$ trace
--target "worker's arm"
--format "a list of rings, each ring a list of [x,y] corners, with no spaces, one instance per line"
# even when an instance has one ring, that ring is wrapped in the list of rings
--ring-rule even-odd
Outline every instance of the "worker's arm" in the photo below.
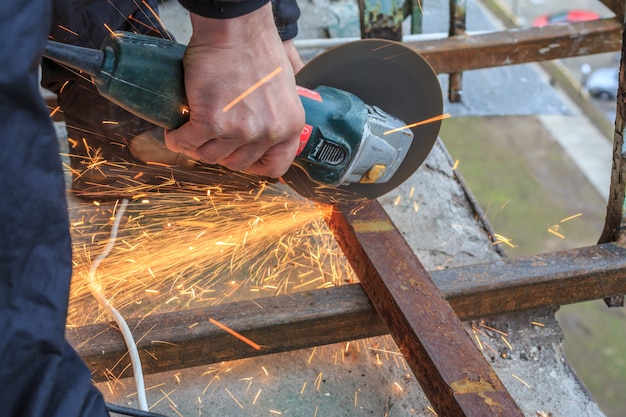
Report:
[[[282,175],[288,168],[295,156],[304,119],[304,111],[296,91],[293,70],[281,39],[276,30],[271,4],[265,3],[255,9],[246,3],[220,2],[226,6],[219,9],[216,17],[204,17],[193,11],[212,14],[202,9],[191,9],[193,32],[184,60],[186,89],[190,110],[190,121],[178,129],[166,133],[165,137],[168,147],[175,151],[182,151],[202,161],[209,163],[218,163],[234,170],[245,170],[252,173],[274,177]],[[249,13],[232,17],[243,10]]]

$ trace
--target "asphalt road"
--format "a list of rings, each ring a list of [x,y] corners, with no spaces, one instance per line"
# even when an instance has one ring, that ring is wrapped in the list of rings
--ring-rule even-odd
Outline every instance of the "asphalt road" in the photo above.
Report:
[[[602,17],[610,17],[614,14],[599,1],[595,0],[499,0],[506,6],[516,15],[521,26],[526,27],[530,27],[536,18],[542,15],[557,13],[569,10],[578,9],[593,11],[597,13]],[[567,58],[561,60],[575,78],[583,82],[584,78],[581,72],[581,67],[586,64],[590,66],[592,71],[599,68],[606,67],[614,67],[619,65],[619,52],[605,53],[572,58]],[[612,124],[615,120],[615,100],[611,99],[607,100],[591,98],[591,100],[605,115]]]

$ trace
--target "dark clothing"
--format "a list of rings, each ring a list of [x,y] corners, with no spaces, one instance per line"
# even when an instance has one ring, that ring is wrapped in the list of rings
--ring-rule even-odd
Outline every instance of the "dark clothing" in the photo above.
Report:
[[[216,1],[180,0],[179,1],[185,8],[194,13],[205,17],[225,19],[244,15],[258,9],[267,3],[270,0],[257,0],[243,1],[239,0],[225,1]]]
[[[88,416],[107,416],[102,396],[91,383],[89,370],[64,338],[71,269],[71,252],[67,210],[58,144],[53,127],[40,95],[38,84],[39,57],[51,23],[51,4],[49,0],[22,0],[4,2],[0,12],[0,62],[4,63],[0,75],[0,137],[3,143],[0,152],[0,415],[13,417]]]
[[[0,61],[3,65],[0,75],[0,137],[4,144],[0,148],[0,417],[92,417],[107,416],[102,395],[92,384],[88,369],[64,338],[71,271],[71,250],[64,181],[56,135],[40,94],[38,84],[38,67],[43,46],[48,34],[60,41],[98,48],[107,33],[104,23],[110,28],[152,32],[161,37],[163,33],[151,12],[146,12],[146,3],[132,0],[13,0],[4,3],[0,10]],[[74,84],[60,95],[66,118],[75,121],[75,131],[91,124],[101,125],[101,120],[128,120],[124,128],[133,131],[143,128],[143,122],[111,106],[101,114],[88,83],[78,81],[76,76],[47,64],[43,72],[44,83],[57,92],[68,78]],[[286,4],[295,0],[278,0]]]

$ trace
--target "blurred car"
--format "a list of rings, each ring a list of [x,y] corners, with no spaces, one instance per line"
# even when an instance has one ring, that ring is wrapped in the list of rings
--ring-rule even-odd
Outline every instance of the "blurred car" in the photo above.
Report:
[[[539,27],[554,24],[572,23],[597,20],[601,17],[598,13],[586,10],[571,10],[558,13],[539,16],[533,22],[533,27]]]
[[[590,74],[586,82],[586,87],[589,93],[593,97],[609,100],[610,99],[616,99],[618,87],[618,78],[619,68],[615,67],[604,67],[597,69]]]

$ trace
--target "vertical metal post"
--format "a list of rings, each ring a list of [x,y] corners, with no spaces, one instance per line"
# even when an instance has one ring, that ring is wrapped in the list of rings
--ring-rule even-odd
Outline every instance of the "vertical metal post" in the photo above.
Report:
[[[361,36],[363,39],[370,38],[378,38],[398,41],[402,41],[402,22],[404,17],[403,0],[358,0],[359,5],[361,28]]]
[[[598,243],[616,242],[626,244],[626,199],[626,150],[624,140],[624,136],[626,132],[626,67],[625,63],[626,55],[626,30],[622,37],[622,46],[616,107],[616,115],[614,136],[613,159],[609,197],[607,207],[607,212],[604,229]],[[624,295],[605,298],[606,304],[610,307],[624,307]]]
[[[450,0],[449,3],[450,22],[449,29],[449,36],[463,36],[466,32],[466,0]],[[448,98],[450,102],[460,102],[462,99],[462,72],[458,72],[449,74]]]
[[[423,0],[407,0],[407,4],[410,4],[411,26],[411,34],[422,34],[423,8]]]

